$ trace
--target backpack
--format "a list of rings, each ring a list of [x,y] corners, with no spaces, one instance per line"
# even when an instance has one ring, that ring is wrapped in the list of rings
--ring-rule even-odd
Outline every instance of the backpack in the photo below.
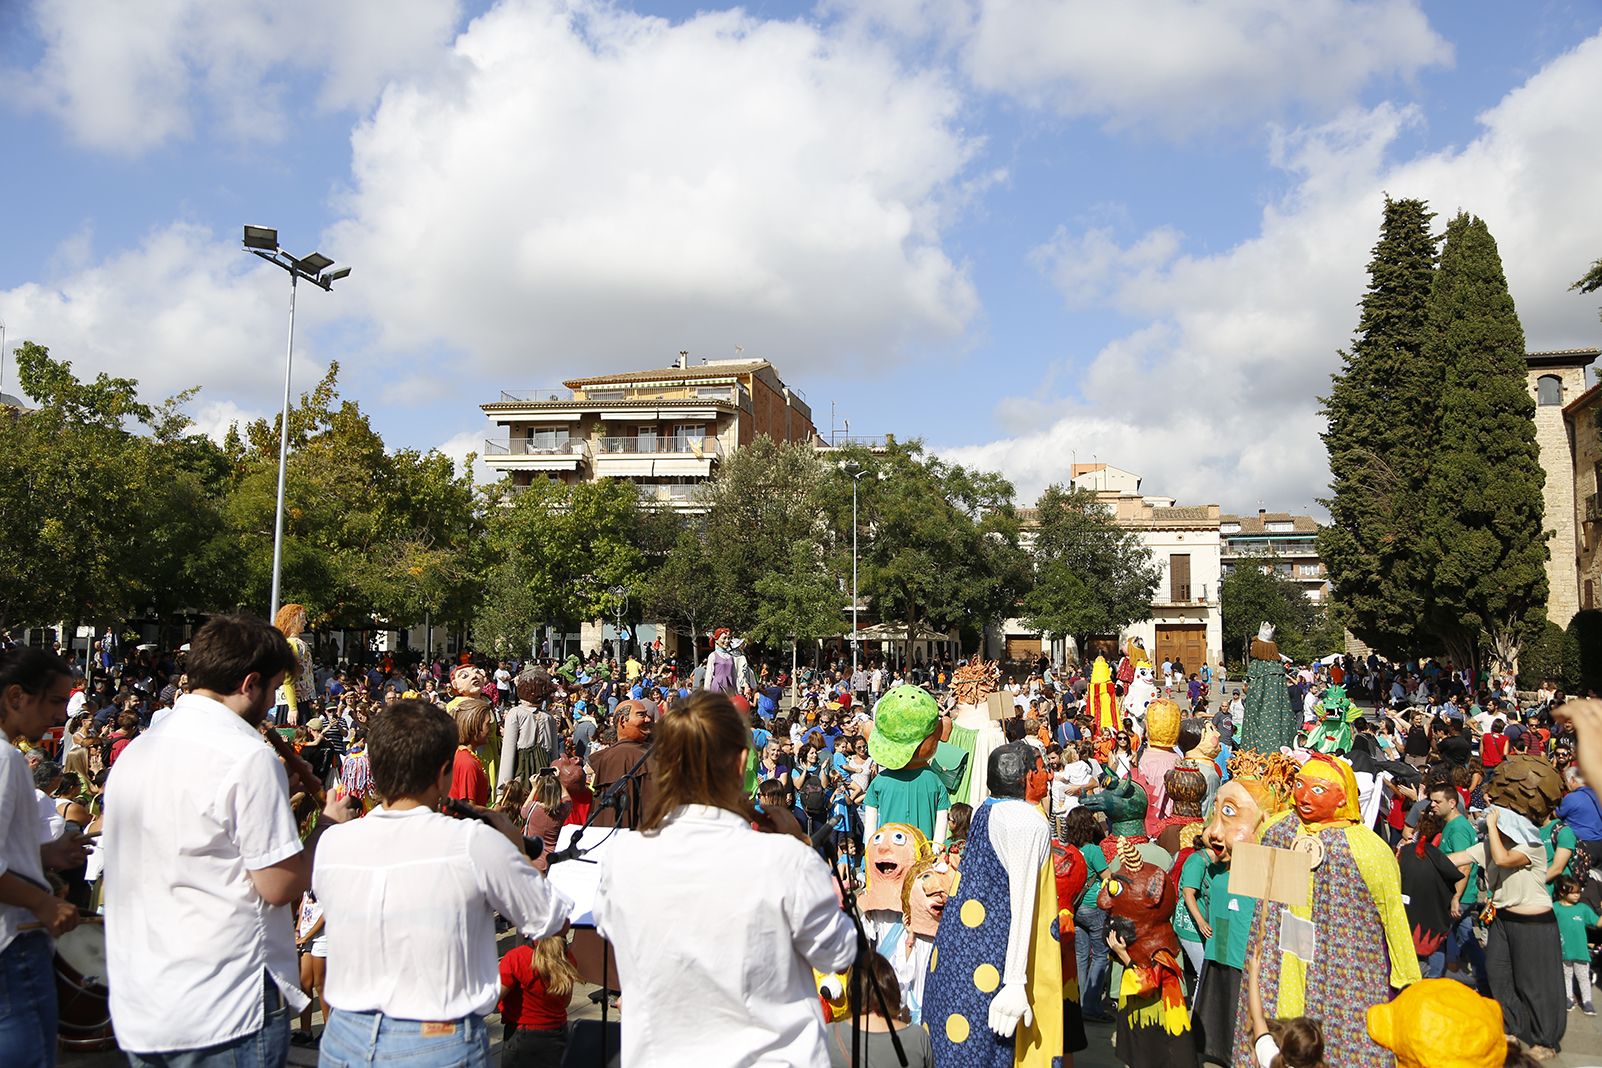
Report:
[[[817,774],[809,772],[805,777],[798,793],[798,799],[804,811],[815,817],[820,817],[827,812],[829,805],[829,796]]]

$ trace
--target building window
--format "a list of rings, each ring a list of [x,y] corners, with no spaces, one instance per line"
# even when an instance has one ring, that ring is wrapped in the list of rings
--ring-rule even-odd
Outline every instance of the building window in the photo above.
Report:
[[[1561,379],[1554,375],[1543,375],[1537,379],[1537,390],[1538,404],[1542,406],[1554,406],[1563,404],[1563,392]]]
[[[1189,554],[1171,554],[1169,572],[1171,591],[1171,602],[1188,602],[1191,598],[1190,586],[1191,578],[1191,558]]]

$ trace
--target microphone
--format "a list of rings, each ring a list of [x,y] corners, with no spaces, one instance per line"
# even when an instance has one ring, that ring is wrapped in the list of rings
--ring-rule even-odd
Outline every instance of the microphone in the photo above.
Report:
[[[443,811],[462,818],[471,819],[493,826],[490,812],[479,809],[459,799],[447,797],[442,804]],[[544,839],[522,836],[523,851],[530,860],[538,858],[544,850]],[[558,855],[554,853],[547,863],[553,862],[558,859]]]

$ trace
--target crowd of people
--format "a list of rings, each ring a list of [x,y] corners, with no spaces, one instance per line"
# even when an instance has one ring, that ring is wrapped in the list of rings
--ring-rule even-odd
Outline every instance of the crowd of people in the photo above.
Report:
[[[215,618],[180,652],[97,644],[89,672],[45,649],[0,652],[0,862],[0,1064],[53,1065],[61,1021],[49,982],[54,939],[103,921],[113,1037],[134,1065],[284,1064],[290,1045],[317,1046],[324,1064],[490,1064],[486,1016],[500,1012],[503,1065],[560,1065],[582,978],[568,920],[583,917],[615,951],[624,1064],[853,1064],[855,1025],[871,1065],[893,1063],[892,1039],[919,1065],[1045,1064],[1086,1047],[1085,1021],[1107,1021],[1124,1063],[1469,1064],[1455,1048],[1420,1057],[1416,1036],[1445,1020],[1461,1034],[1494,1033],[1495,1064],[1545,1060],[1560,1048],[1569,1009],[1593,1016],[1592,938],[1602,899],[1602,806],[1584,778],[1590,701],[1566,701],[1553,685],[1521,696],[1508,678],[1354,656],[1246,672],[1152,661],[1138,644],[1083,665],[822,663],[793,677],[718,630],[704,658],[671,660],[658,647],[541,657],[325,663],[297,604],[269,624],[246,617]],[[1243,842],[1315,853],[1305,906],[1231,888],[1231,860]],[[550,874],[588,827],[609,828],[589,901]],[[1272,753],[1244,744],[1271,686],[1295,733]],[[1351,1011],[1324,997],[1325,985],[1359,970]],[[1337,950],[1332,916],[1372,935]],[[1311,949],[1285,951],[1302,922]]]

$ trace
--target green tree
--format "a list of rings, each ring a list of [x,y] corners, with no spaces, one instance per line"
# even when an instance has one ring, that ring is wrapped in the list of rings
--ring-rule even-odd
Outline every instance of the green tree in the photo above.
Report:
[[[838,562],[824,558],[817,544],[809,537],[792,542],[789,554],[776,567],[757,580],[758,610],[756,623],[749,632],[755,640],[776,647],[789,640],[792,653],[791,679],[797,679],[798,646],[802,639],[815,640],[839,633],[843,598],[838,571]]]
[[[1602,288],[1602,259],[1597,259],[1586,273],[1571,286],[1571,290],[1587,293],[1594,292]]]
[[[1520,689],[1536,690],[1544,680],[1556,680],[1563,684],[1566,678],[1565,665],[1565,629],[1550,620],[1542,620],[1543,625],[1523,649],[1519,658],[1517,679]]]
[[[1394,657],[1419,653],[1428,592],[1418,526],[1431,447],[1438,425],[1436,406],[1445,374],[1442,352],[1426,345],[1432,335],[1429,308],[1437,242],[1428,229],[1433,215],[1422,200],[1386,198],[1380,237],[1373,250],[1356,335],[1324,403],[1328,424],[1323,436],[1332,472],[1331,496],[1324,501],[1332,520],[1319,534],[1319,548],[1337,596],[1348,609],[1352,631],[1373,647]]]
[[[820,551],[828,530],[822,492],[828,469],[808,442],[778,443],[764,435],[727,456],[702,494],[708,509],[704,522],[705,538],[704,555],[716,593],[717,625],[728,626],[740,633],[754,633],[763,609],[757,587],[762,578],[787,565],[796,542],[805,541]]]
[[[1482,635],[1502,668],[1515,664],[1524,641],[1539,632],[1548,593],[1542,487],[1545,479],[1534,431],[1534,402],[1527,391],[1524,335],[1508,288],[1495,241],[1483,221],[1462,213],[1450,221],[1430,301],[1431,336],[1425,358],[1446,368],[1440,407],[1439,429],[1420,517],[1421,545],[1431,599],[1426,624],[1456,665],[1477,666]]]
[[[1226,660],[1237,663],[1243,660],[1247,643],[1265,622],[1274,625],[1280,651],[1296,661],[1305,661],[1339,650],[1322,647],[1321,612],[1296,583],[1275,571],[1270,563],[1262,565],[1238,563],[1231,574],[1224,576],[1220,588],[1222,635]]]
[[[1033,549],[1034,581],[1022,600],[1023,616],[1031,627],[1055,635],[1072,637],[1082,656],[1092,635],[1118,634],[1125,626],[1148,617],[1160,580],[1160,569],[1152,553],[1135,532],[1119,527],[1092,492],[1053,484],[1043,492],[1037,503],[1038,524]]]
[[[630,599],[638,600],[648,587],[645,556],[639,545],[643,521],[637,488],[626,480],[605,479],[571,485],[538,481],[518,492],[503,506],[491,508],[486,520],[485,543],[491,566],[484,606],[475,623],[475,636],[494,648],[524,648],[538,627],[549,624],[566,629],[588,620],[616,618]]]
[[[691,635],[691,645],[695,666],[699,667],[699,639],[711,629],[712,620],[721,618],[718,576],[708,552],[708,541],[704,517],[696,517],[680,534],[665,558],[646,584],[644,599],[648,611],[664,622]]]
[[[925,455],[921,441],[895,442],[881,451],[855,446],[841,449],[827,489],[839,551],[850,553],[852,472],[858,471],[859,589],[881,621],[903,624],[909,636],[924,621],[939,631],[960,625],[983,626],[1011,613],[1029,582],[1029,558],[1020,545],[1021,525],[1013,504],[1013,485],[996,473],[978,472]]]
[[[1572,619],[1565,633],[1563,671],[1562,679],[1566,690],[1582,696],[1593,692],[1602,695],[1602,610],[1590,609],[1578,612]]]

